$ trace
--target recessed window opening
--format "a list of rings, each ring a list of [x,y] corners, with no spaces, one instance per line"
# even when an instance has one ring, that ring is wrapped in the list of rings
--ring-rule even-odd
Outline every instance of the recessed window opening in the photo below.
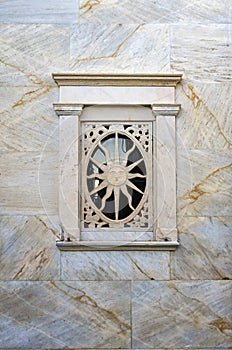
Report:
[[[86,130],[84,138],[84,156],[86,160],[83,175],[84,186],[86,189],[86,198],[89,205],[97,216],[102,220],[100,226],[106,228],[119,228],[127,225],[139,212],[147,199],[147,193],[148,173],[146,164],[148,159],[147,153],[152,141],[150,138],[149,131],[146,125],[138,124],[133,126],[129,123],[108,125],[86,125]],[[84,219],[84,228],[88,228],[88,211],[85,210]]]

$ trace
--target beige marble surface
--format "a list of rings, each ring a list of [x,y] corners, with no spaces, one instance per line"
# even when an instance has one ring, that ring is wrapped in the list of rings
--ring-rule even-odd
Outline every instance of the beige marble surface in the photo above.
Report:
[[[102,72],[109,73],[121,73],[125,72],[130,73],[146,73],[169,72],[169,34],[167,25],[135,24],[109,24],[105,25],[89,24],[83,24],[78,26],[74,25],[71,27],[70,48],[70,68],[80,73]]]
[[[0,270],[0,280],[41,280],[60,279],[60,274],[59,262],[60,254],[55,246],[55,242],[58,237],[59,227],[55,223],[55,218],[51,217],[53,221],[48,222],[47,216],[36,215],[38,216],[0,216],[0,229],[1,233],[0,246],[1,251],[0,260],[1,269]]]
[[[174,25],[170,27],[171,63],[171,69],[175,71],[180,71],[184,73],[187,78],[203,82],[230,82],[231,80],[232,67],[231,32],[231,24],[215,24],[213,25]]]
[[[0,135],[1,157],[1,248],[0,263],[1,295],[0,299],[1,325],[0,349],[63,349],[67,347],[74,349],[171,349],[229,349],[231,345],[231,288],[230,281],[223,280],[231,277],[231,251],[230,245],[232,228],[231,217],[231,150],[232,146],[231,99],[231,4],[230,0],[214,1],[137,0],[133,2],[126,0],[79,0],[79,25],[77,19],[78,6],[76,1],[13,1],[1,0],[0,5],[0,106],[1,120]],[[163,72],[184,73],[182,84],[177,88],[177,100],[182,106],[177,122],[178,227],[180,231],[180,245],[174,253],[162,252],[113,252],[61,252],[61,261],[54,243],[60,230],[58,217],[58,138],[57,129],[58,119],[52,108],[52,102],[58,102],[58,91],[50,73],[65,71],[113,73],[159,73]]]
[[[232,279],[232,263],[231,259],[232,251],[231,237],[232,217],[185,217],[180,219],[178,223],[180,246],[174,253],[171,253],[171,279],[179,279],[184,280],[193,279],[195,280]]]
[[[25,87],[0,86],[0,111],[1,115],[0,124],[0,146],[1,152],[40,152],[43,156],[44,151],[57,152],[58,148],[58,119],[53,110],[52,105],[57,96],[57,90],[53,87],[49,86],[33,87],[29,86]]]
[[[232,160],[231,155],[232,143],[231,134],[231,117],[232,113],[230,100],[228,97],[231,93],[232,84],[228,83],[207,84],[185,79],[182,84],[177,90],[177,100],[182,106],[180,114],[177,120],[177,137],[178,155],[177,159],[178,177],[177,183],[178,197],[178,214],[181,216],[185,215],[196,216],[212,216],[231,215],[231,176],[232,172],[231,167]]]
[[[75,282],[69,281],[61,282],[57,281],[43,282],[34,282],[19,281],[15,282],[1,282],[0,287],[1,299],[0,303],[1,317],[1,329],[0,348],[58,349],[71,348],[97,348],[101,349],[108,348],[129,348],[131,340],[130,333],[130,287],[128,282]]]
[[[178,150],[177,167],[177,196],[178,216],[222,216],[231,215],[232,195],[232,159],[230,151],[218,150]]]
[[[102,251],[100,252],[61,252],[61,280],[94,280],[98,281],[103,280],[169,280],[170,256],[170,252],[106,252]]]
[[[229,23],[230,19],[230,10],[231,10],[229,1],[225,0],[219,2],[210,0],[197,0],[190,2],[186,0],[174,1],[176,0],[160,0],[156,1],[148,0],[137,0],[134,2],[127,0],[122,1],[118,0],[80,0],[79,4],[80,14],[79,12],[81,22],[101,23],[142,23],[146,22],[161,23],[211,23]]]
[[[28,1],[29,0],[1,0],[0,5],[0,22],[11,23],[57,23],[66,24],[77,22],[78,18],[78,5],[76,0],[65,0],[65,2],[61,0],[56,0],[55,2],[52,0]]]
[[[1,50],[0,59],[0,85],[7,86],[36,86],[38,90],[46,85],[51,85],[56,86],[51,76],[52,73],[58,70],[68,70],[69,48],[69,26],[65,26],[53,24],[0,24],[0,30],[1,34],[0,41]]]
[[[115,87],[107,86],[100,86],[96,88],[96,86],[60,86],[60,102],[67,103],[72,103],[88,105],[100,104],[101,105],[109,105],[113,104],[118,105],[140,105],[165,104],[175,103],[174,88],[172,87],[150,87],[114,86]],[[96,118],[95,113],[92,118],[94,121]]]
[[[223,348],[228,349],[231,345],[231,282],[227,281],[209,281],[199,282],[195,281],[189,282],[168,282],[145,281],[141,282],[134,282],[132,294],[132,308],[133,336],[132,347],[139,349],[164,347],[169,349],[180,348]]]
[[[79,148],[80,144],[80,128],[79,117],[82,112],[82,106],[72,115],[59,116],[59,190],[59,214],[60,220],[64,233],[64,239],[69,239],[80,240],[80,229],[79,225],[80,219],[79,212],[80,214],[80,191],[79,187],[80,181],[80,166],[79,168],[80,160],[80,152]]]
[[[165,107],[155,109],[155,106],[152,111],[156,117],[156,133],[155,137],[157,138],[156,159],[155,165],[157,166],[157,171],[153,177],[157,187],[156,192],[157,199],[155,200],[157,220],[156,235],[156,239],[160,241],[165,239],[169,239],[172,241],[177,241],[176,220],[176,151],[175,124],[176,114],[178,114],[178,109]],[[156,111],[161,108],[161,111]]]
[[[176,96],[177,103],[180,103],[182,107],[177,122],[177,144],[179,149],[199,149],[203,150],[210,149],[210,150],[215,149],[232,150],[232,122],[231,124],[232,107],[230,99],[232,92],[232,84],[228,82],[220,83],[214,83],[212,80],[209,84],[186,79],[183,79],[181,85],[177,87]]]
[[[10,152],[1,154],[1,183],[0,187],[1,205],[1,213],[8,214],[39,214],[54,215],[58,213],[58,153],[51,152],[44,155],[41,161],[41,152]]]

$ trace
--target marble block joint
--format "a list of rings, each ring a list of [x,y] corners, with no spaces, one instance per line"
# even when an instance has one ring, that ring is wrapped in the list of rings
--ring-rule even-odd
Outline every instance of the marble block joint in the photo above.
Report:
[[[59,117],[60,167],[59,198],[59,214],[62,233],[57,245],[62,250],[175,250],[178,244],[176,217],[176,154],[175,121],[181,106],[175,103],[175,87],[181,80],[181,74],[151,75],[116,75],[57,73],[53,77],[59,88],[59,102],[54,104],[54,110]],[[121,153],[120,142],[127,142],[126,150]],[[95,155],[98,151],[105,160],[98,161]],[[132,161],[130,153],[141,158]],[[113,216],[107,215],[110,204]],[[106,192],[102,195],[99,194],[102,189]],[[136,167],[136,172],[129,172]],[[110,140],[111,145],[104,140]]]

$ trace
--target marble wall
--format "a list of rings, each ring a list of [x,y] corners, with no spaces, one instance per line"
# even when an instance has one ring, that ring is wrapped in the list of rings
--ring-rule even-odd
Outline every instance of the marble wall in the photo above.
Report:
[[[231,4],[229,0],[198,0],[190,2],[186,0],[135,0],[79,0],[55,1],[1,0],[0,5],[0,48],[1,177],[0,194],[1,201],[0,268],[0,349],[168,349],[228,349],[232,347],[231,244],[232,222],[232,179],[231,60]],[[180,247],[174,252],[61,252],[54,246],[60,230],[57,214],[58,200],[58,119],[51,105],[58,100],[57,87],[50,74],[63,71],[144,73],[183,72],[183,81],[177,90],[177,102],[183,106],[177,121],[178,226],[180,234]]]

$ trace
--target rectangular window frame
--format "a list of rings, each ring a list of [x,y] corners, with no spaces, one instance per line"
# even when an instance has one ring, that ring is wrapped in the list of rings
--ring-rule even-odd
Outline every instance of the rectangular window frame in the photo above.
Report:
[[[175,103],[175,87],[181,80],[181,74],[165,75],[148,75],[144,76],[138,75],[102,75],[52,74],[59,87],[59,103],[54,103],[54,109],[59,117],[60,165],[59,210],[59,216],[63,233],[56,246],[61,250],[174,250],[179,246],[176,222],[176,154],[175,121],[181,106]],[[129,111],[143,109],[147,111],[140,118],[139,113],[129,113],[131,122],[148,122],[152,124],[153,136],[153,163],[152,167],[153,187],[152,193],[154,202],[153,209],[154,220],[156,224],[151,235],[144,235],[142,240],[125,234],[127,230],[113,232],[107,236],[102,230],[96,231],[96,235],[87,235],[81,229],[81,151],[82,123],[89,122],[117,122],[117,113],[111,113],[111,119],[97,117],[95,112],[97,108],[116,110],[125,109]],[[92,113],[85,112],[92,108]],[[125,93],[129,88],[129,93],[125,95]]]

